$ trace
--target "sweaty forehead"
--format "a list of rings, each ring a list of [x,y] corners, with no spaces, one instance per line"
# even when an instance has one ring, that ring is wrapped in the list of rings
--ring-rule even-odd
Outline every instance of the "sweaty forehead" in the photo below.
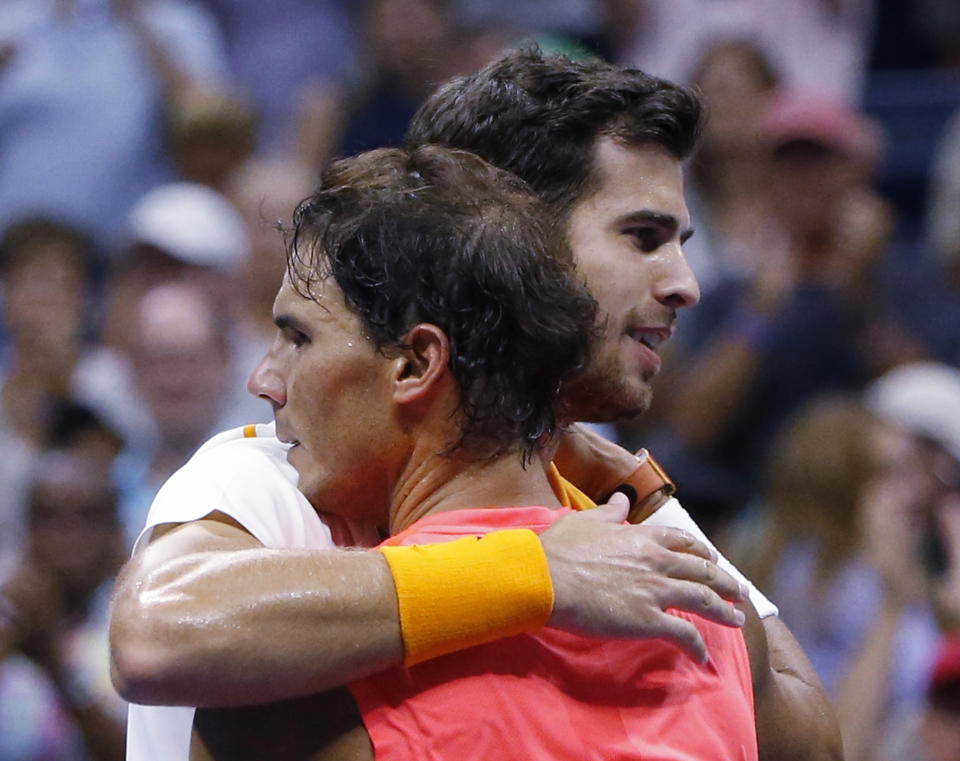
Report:
[[[601,137],[594,148],[594,174],[593,192],[583,200],[603,207],[611,213],[630,214],[645,211],[650,211],[675,216],[681,229],[688,227],[690,222],[684,195],[682,164],[665,149],[654,144],[628,145],[609,137]]]
[[[317,279],[311,282],[295,281],[288,272],[283,275],[283,279],[274,301],[274,312],[279,308],[286,308],[301,307],[311,303],[326,308],[331,301],[343,301],[341,293],[331,278]],[[334,295],[340,297],[335,300]]]
[[[290,326],[302,330],[331,331],[361,336],[366,334],[359,316],[347,305],[342,292],[332,277],[312,282],[309,286],[309,296],[302,287],[298,289],[286,275],[274,301],[273,310],[274,322],[279,326]]]

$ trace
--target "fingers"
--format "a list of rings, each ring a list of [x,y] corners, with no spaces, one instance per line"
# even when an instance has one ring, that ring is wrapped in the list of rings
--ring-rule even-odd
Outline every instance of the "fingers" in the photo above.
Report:
[[[644,527],[637,528],[623,527],[622,531],[633,531],[638,535],[643,532],[650,536],[650,532],[654,532],[651,537],[656,542],[666,548],[678,552],[689,553],[714,562],[718,559],[716,551],[698,539],[687,530],[668,527]],[[626,520],[630,507],[630,502],[627,496],[620,492],[615,492],[610,497],[607,503],[590,510],[579,513],[580,519],[591,518],[613,523],[622,523]]]
[[[661,633],[657,636],[672,642],[686,652],[696,661],[705,665],[709,659],[706,645],[700,632],[690,621],[664,612],[661,621]]]
[[[716,552],[689,531],[661,526],[629,525],[622,522],[627,507],[625,499],[615,495],[606,506],[562,518],[541,535],[555,593],[555,606],[549,625],[588,636],[669,639],[700,662],[706,655],[703,639],[695,625],[676,613],[682,611],[725,626],[742,626],[744,618],[729,601],[746,600],[747,590],[716,564]]]
[[[672,567],[667,570],[668,575],[674,579],[696,582],[712,590],[723,599],[738,602],[746,600],[749,594],[749,590],[730,574],[725,571],[712,561],[704,558],[679,553],[675,553],[672,558]]]
[[[709,657],[705,642],[701,633],[691,621],[672,614],[668,612],[664,612],[655,623],[649,627],[650,636],[664,639],[673,643],[685,652],[693,659],[701,664],[705,664],[709,661]],[[745,614],[737,612],[743,618]]]
[[[698,539],[688,531],[681,529],[664,527],[656,529],[658,533],[657,542],[672,551],[691,554],[715,562],[717,558],[716,551]]]
[[[741,627],[745,622],[744,614],[705,584],[689,581],[672,581],[667,592],[660,597],[661,604],[666,608],[672,608],[689,612],[722,625],[733,627]]]
[[[619,491],[611,495],[607,503],[585,512],[585,514],[606,521],[616,523],[623,523],[627,518],[630,507],[630,502],[627,496]]]

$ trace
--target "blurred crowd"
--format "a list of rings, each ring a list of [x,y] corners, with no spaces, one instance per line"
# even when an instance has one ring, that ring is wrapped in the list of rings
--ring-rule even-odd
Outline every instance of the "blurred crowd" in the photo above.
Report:
[[[696,236],[685,246],[704,293],[670,343],[651,414],[602,429],[628,448],[650,447],[680,485],[680,498],[718,545],[777,603],[835,699],[850,761],[957,761],[960,757],[960,5],[929,0],[906,4],[875,0],[50,0],[3,0],[0,10],[0,761],[94,761],[123,758],[124,706],[110,688],[105,618],[112,580],[131,549],[157,488],[212,432],[272,418],[267,404],[246,394],[246,377],[272,338],[271,303],[284,268],[282,222],[309,191],[318,168],[331,157],[400,142],[412,111],[440,80],[477,68],[503,47],[531,37],[546,49],[634,64],[651,73],[698,86],[712,114],[686,182]],[[925,140],[904,149],[903,119]],[[902,104],[898,124],[889,119],[894,95]],[[908,191],[897,177],[922,177]]]

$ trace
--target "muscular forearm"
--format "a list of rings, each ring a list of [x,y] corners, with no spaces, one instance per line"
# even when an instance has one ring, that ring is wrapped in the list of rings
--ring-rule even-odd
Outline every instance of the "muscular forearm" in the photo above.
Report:
[[[759,754],[760,761],[836,761],[843,758],[843,750],[834,710],[811,664],[789,630],[777,616],[762,619],[760,632],[767,653],[758,655],[756,646],[749,638],[751,661],[753,667]],[[758,658],[767,665],[758,669],[754,660]],[[756,632],[757,621],[747,623]]]
[[[111,641],[116,685],[126,699],[143,703],[205,706],[253,704],[313,693],[403,662],[403,649],[394,583],[383,555],[371,552],[272,550],[259,547],[251,537],[246,547],[238,550],[238,530],[228,526],[221,530],[224,546],[219,551],[209,543],[194,544],[189,525],[179,529],[180,537],[165,536],[137,555],[118,581],[111,627]]]
[[[691,610],[726,625],[739,625],[736,612],[725,600],[741,599],[743,591],[735,579],[711,563],[711,551],[687,532],[664,527],[623,525],[627,504],[564,516],[539,538],[529,531],[499,532],[463,545],[456,554],[434,548],[395,548],[407,552],[407,577],[423,579],[427,597],[412,589],[404,607],[398,603],[396,557],[391,556],[391,568],[381,553],[343,550],[269,550],[226,516],[181,525],[156,538],[133,557],[117,582],[111,632],[116,686],[127,699],[146,704],[233,706],[298,697],[339,685],[411,659],[416,660],[541,626],[555,601],[550,623],[579,633],[607,637],[667,637],[702,658],[705,646],[697,630],[684,619],[665,613],[668,608]],[[492,579],[500,580],[480,591],[468,578]],[[457,611],[456,620],[443,623],[443,610]],[[504,553],[504,535],[515,534],[509,549]]]
[[[343,550],[269,550],[225,516],[181,525],[158,538],[133,558],[118,581],[113,614],[112,640],[115,680],[124,696],[137,702],[201,706],[237,706],[302,696],[351,681],[391,666],[415,662],[483,642],[540,628],[550,615],[554,597],[543,546],[533,531],[506,531],[423,547],[394,547],[378,552]]]

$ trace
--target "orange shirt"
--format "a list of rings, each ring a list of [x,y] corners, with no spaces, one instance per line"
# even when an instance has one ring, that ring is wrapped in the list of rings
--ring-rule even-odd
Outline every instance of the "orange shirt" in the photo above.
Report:
[[[694,622],[705,638],[711,662],[702,667],[677,647],[663,640],[617,641],[585,638],[549,628],[452,653],[405,669],[392,669],[350,685],[379,760],[469,761],[589,759],[663,761],[756,761],[756,733],[748,656],[740,629],[723,627],[690,614],[677,613]],[[570,510],[524,507],[434,513],[388,541],[392,544],[426,544],[486,533],[499,528],[530,528],[539,533]]]

